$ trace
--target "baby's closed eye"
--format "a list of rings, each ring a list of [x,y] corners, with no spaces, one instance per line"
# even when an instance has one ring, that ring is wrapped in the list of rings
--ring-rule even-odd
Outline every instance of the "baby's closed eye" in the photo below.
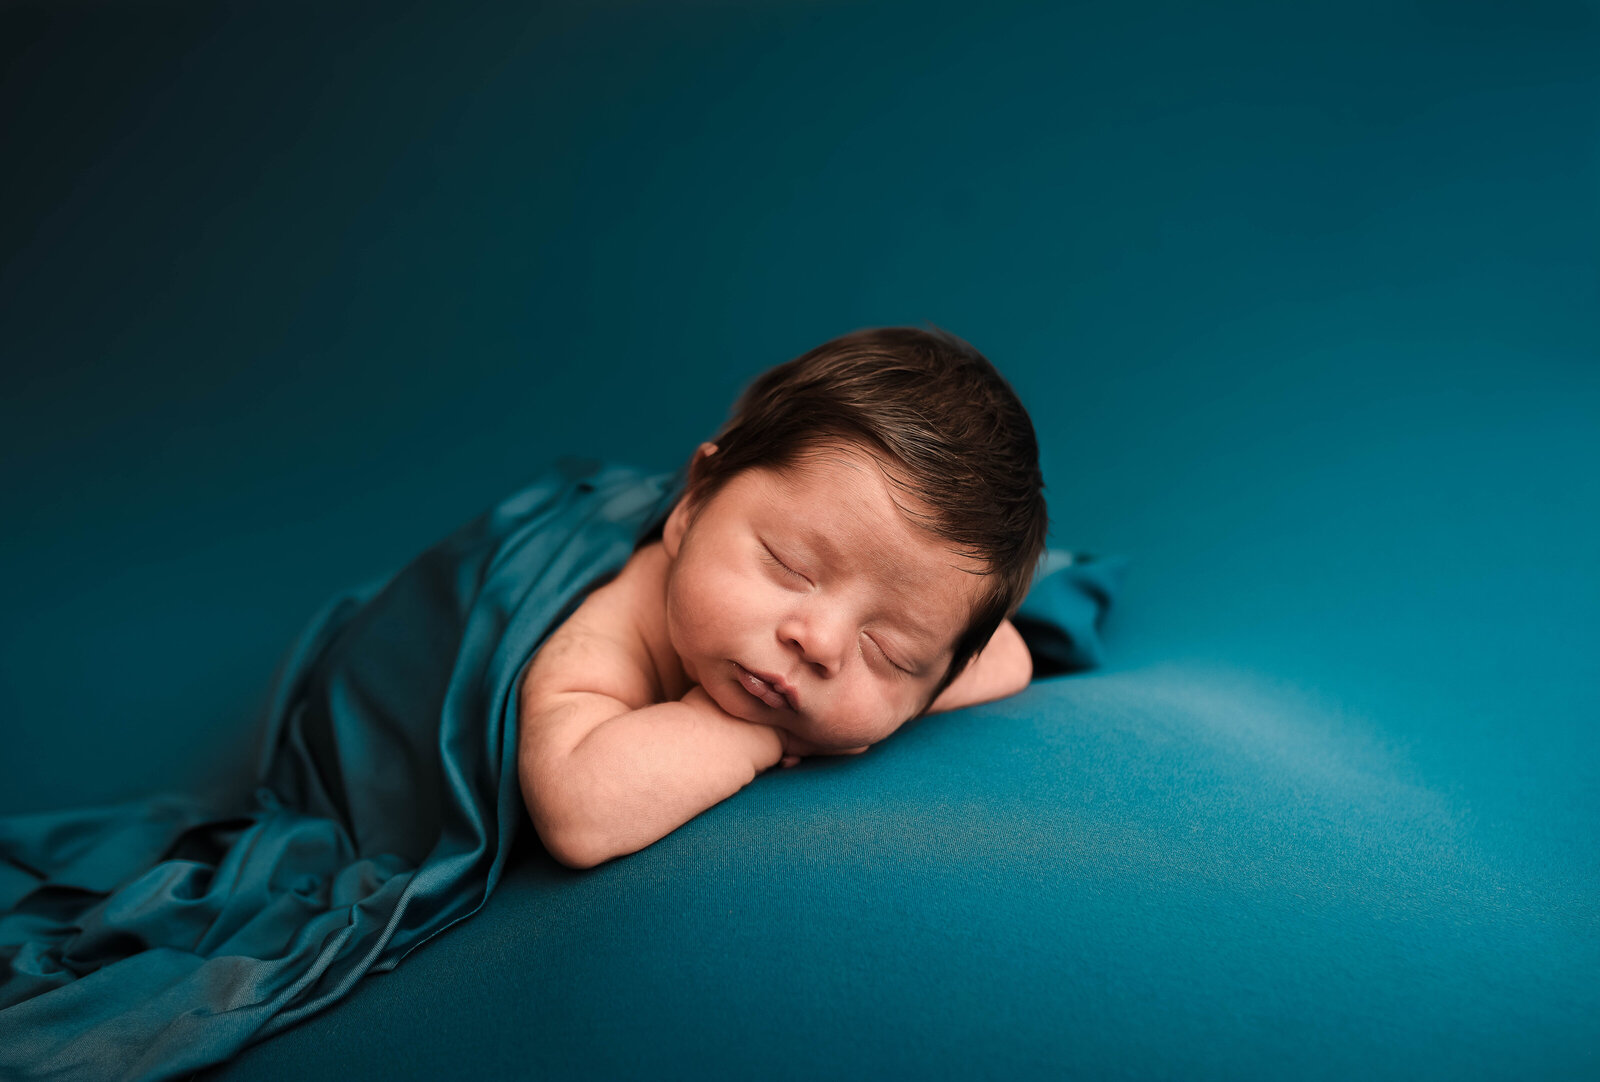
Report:
[[[793,567],[776,553],[770,544],[763,542],[762,547],[764,560],[782,572],[809,583],[809,579]]]
[[[907,676],[914,675],[914,670],[910,667],[897,661],[894,654],[879,638],[869,634],[866,637],[871,644],[871,648],[875,650],[892,668]]]

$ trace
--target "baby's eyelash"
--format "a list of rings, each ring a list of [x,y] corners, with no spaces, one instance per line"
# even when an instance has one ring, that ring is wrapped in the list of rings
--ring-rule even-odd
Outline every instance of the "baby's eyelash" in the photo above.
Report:
[[[765,554],[764,558],[778,567],[787,572],[798,577],[805,578],[800,573],[785,563],[767,546],[763,543],[763,549]]]
[[[871,640],[878,651],[892,667],[905,674],[911,675],[911,670],[907,669],[894,661],[894,660],[875,639]]]

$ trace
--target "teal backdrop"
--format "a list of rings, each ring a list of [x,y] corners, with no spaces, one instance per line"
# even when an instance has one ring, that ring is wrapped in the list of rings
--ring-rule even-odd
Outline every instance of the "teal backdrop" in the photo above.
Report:
[[[931,322],[971,340],[1014,382],[1039,430],[1056,546],[1129,557],[1129,576],[1107,632],[1106,684],[1200,710],[1241,761],[1313,763],[1305,791],[1346,794],[1346,851],[1423,873],[1469,856],[1499,870],[1520,920],[1500,956],[1459,964],[1497,989],[1536,971],[1560,992],[1469,1058],[1439,1067],[1575,1078],[1600,1067],[1600,736],[1600,571],[1600,6],[1584,0],[1253,3],[201,3],[8,3],[0,8],[0,813],[127,799],[161,789],[227,792],[249,782],[259,713],[283,648],[337,589],[383,575],[565,454],[673,468],[713,431],[754,373],[857,326]],[[1134,1074],[1188,1073],[1126,1034],[1097,1053]],[[1243,1072],[1269,1078],[1291,1058],[1250,1058],[1249,1026],[1231,1033]],[[1234,836],[1238,861],[1272,848],[1265,826]],[[1143,775],[1108,779],[1135,818]],[[1150,826],[1183,835],[1194,804]],[[1419,1049],[1389,1062],[1413,1074],[1430,1063]],[[1320,837],[1314,800],[1296,837]]]

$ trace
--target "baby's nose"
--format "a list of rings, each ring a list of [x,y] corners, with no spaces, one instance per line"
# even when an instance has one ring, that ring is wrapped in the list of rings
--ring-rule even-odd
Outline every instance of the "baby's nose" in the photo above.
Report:
[[[778,631],[785,644],[798,651],[803,660],[821,676],[834,676],[842,666],[849,639],[848,633],[839,620],[827,618],[824,614],[811,614],[810,618],[793,618]]]

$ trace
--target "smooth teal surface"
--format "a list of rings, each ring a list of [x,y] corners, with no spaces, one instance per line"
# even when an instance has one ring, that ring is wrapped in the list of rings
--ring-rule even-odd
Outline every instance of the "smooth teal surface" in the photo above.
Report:
[[[1039,427],[1057,546],[1129,555],[1131,574],[1107,633],[1107,670],[909,731],[856,762],[804,768],[752,788],[648,852],[580,877],[525,853],[477,916],[218,1076],[390,1077],[474,1065],[559,1078],[630,1065],[681,1078],[896,1068],[969,1076],[1584,1078],[1600,1072],[1600,738],[1596,738],[1600,400],[1600,19],[1593,3],[926,4],[309,5],[9,6],[0,20],[6,157],[28,167],[0,170],[0,713],[3,810],[63,807],[248,777],[254,725],[278,651],[333,589],[381,574],[563,453],[676,466],[757,371],[853,327],[930,320],[971,340],[1014,380]]]

